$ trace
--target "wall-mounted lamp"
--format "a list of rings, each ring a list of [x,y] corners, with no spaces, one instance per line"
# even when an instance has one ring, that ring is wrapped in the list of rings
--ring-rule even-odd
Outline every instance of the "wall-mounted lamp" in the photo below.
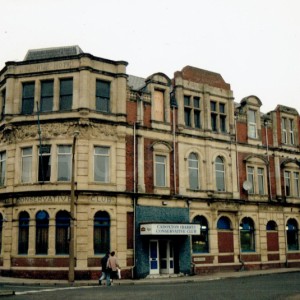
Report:
[[[168,202],[166,201],[162,201],[162,205],[167,206],[168,204]]]

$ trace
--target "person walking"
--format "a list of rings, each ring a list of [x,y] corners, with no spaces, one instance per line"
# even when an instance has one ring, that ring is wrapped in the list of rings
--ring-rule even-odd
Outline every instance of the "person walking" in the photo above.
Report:
[[[99,279],[99,285],[103,284],[102,283],[102,280],[107,278],[107,262],[109,258],[110,252],[108,251],[107,250],[106,254],[101,260],[102,273],[100,278]]]
[[[110,286],[111,284],[110,279],[117,279],[118,277],[118,267],[120,270],[120,268],[117,257],[115,255],[115,251],[113,251],[110,253],[110,257],[108,258],[107,265],[107,274],[106,276],[107,286]]]

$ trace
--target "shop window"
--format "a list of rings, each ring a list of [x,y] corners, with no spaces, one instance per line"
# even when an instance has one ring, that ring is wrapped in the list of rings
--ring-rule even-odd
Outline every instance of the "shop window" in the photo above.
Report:
[[[19,225],[18,244],[18,254],[21,255],[26,255],[28,254],[29,236],[29,225],[30,219],[29,214],[25,211],[24,211],[19,214]]]
[[[231,223],[229,218],[227,217],[223,217],[225,216],[221,217],[220,217],[217,224],[217,228],[221,230],[230,230],[231,228]]]
[[[103,254],[107,252],[110,248],[110,218],[108,213],[104,211],[99,211],[95,214],[94,219],[94,254]]]
[[[255,233],[253,220],[251,218],[245,217],[240,224],[240,243],[241,251],[244,252],[254,252],[255,250]]]
[[[22,165],[21,182],[24,183],[28,183],[32,182],[32,147],[26,147],[21,150],[22,152]]]
[[[0,152],[0,187],[5,185],[6,168],[6,152],[4,151],[2,152]]]
[[[153,119],[156,121],[164,122],[165,121],[164,114],[164,91],[159,90],[155,90],[154,93],[154,114]]]
[[[248,137],[256,139],[257,137],[257,124],[256,120],[257,116],[257,112],[254,110],[249,109],[247,113],[247,119],[248,133]]]
[[[56,215],[56,236],[55,243],[56,254],[59,255],[64,255],[69,254],[69,240],[70,220],[70,216],[69,212],[65,211],[59,211]]]
[[[286,226],[287,240],[287,246],[289,251],[298,251],[299,249],[299,243],[298,222],[294,219],[289,219],[287,222]]]
[[[195,153],[191,153],[188,158],[188,162],[189,178],[189,188],[193,190],[198,190],[199,188],[199,162],[198,155]]]
[[[211,127],[212,131],[217,132],[226,133],[227,129],[226,131],[227,126],[226,124],[227,120],[226,107],[224,103],[219,102],[215,101],[211,101],[210,103],[211,117]]]
[[[58,181],[70,181],[71,179],[71,167],[72,169],[71,162],[71,156],[72,146],[66,145],[59,145],[57,148],[58,153],[57,154],[57,161],[58,165],[57,169],[58,173],[58,178],[57,176]]]
[[[26,115],[31,114],[33,113],[34,109],[34,98],[35,84],[34,82],[30,82],[28,83],[23,83],[22,90],[22,114]]]
[[[52,80],[48,80],[46,81],[42,81],[41,84],[41,91],[40,110],[42,112],[48,112],[53,110],[53,89],[54,81]]]
[[[38,178],[39,182],[46,182],[50,181],[51,171],[51,146],[49,145],[46,145],[39,147],[39,163]]]
[[[155,155],[155,186],[158,187],[165,187],[166,185],[166,159],[167,159],[165,155]]]
[[[219,191],[225,191],[225,167],[224,162],[222,157],[218,156],[215,161],[215,167],[216,185],[216,190]]]
[[[48,250],[49,220],[49,216],[47,212],[43,210],[39,211],[36,215],[36,254],[39,255],[46,255],[48,254]]]
[[[200,224],[200,235],[193,235],[192,238],[192,247],[193,253],[207,253],[209,252],[209,248],[208,233],[209,231],[207,219],[203,216],[197,216],[193,219],[193,223],[196,224]]]
[[[110,148],[108,147],[97,146],[95,147],[94,148],[94,180],[97,182],[101,182],[105,183],[109,182],[109,177],[110,171],[109,173],[110,157]]]
[[[59,110],[62,111],[68,111],[72,109],[73,95],[73,80],[72,78],[69,78],[65,79],[61,79],[60,82],[60,91],[59,106]]]
[[[110,82],[101,80],[97,80],[96,83],[96,111],[100,112],[104,112],[109,113],[110,111]]]

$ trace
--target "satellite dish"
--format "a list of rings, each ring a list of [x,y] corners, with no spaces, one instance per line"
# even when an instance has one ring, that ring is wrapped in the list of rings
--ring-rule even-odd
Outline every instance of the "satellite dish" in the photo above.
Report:
[[[252,189],[252,183],[249,181],[247,180],[243,182],[243,189],[247,191],[250,191],[248,190]]]

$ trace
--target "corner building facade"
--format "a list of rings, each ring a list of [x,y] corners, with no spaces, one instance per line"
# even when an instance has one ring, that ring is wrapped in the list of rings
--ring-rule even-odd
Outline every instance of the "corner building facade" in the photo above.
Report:
[[[71,189],[75,190],[74,228],[75,246],[75,279],[96,279],[100,272],[100,260],[107,250],[115,250],[121,266],[123,278],[139,278],[163,275],[205,273],[220,270],[258,269],[300,265],[299,226],[300,182],[299,114],[296,109],[280,105],[266,115],[260,112],[261,100],[255,96],[247,96],[239,102],[234,102],[233,91],[220,74],[188,66],[174,73],[173,79],[162,73],[156,73],[144,78],[126,74],[127,62],[104,59],[84,52],[77,46],[57,48],[29,50],[24,60],[19,62],[7,62],[0,74],[1,121],[0,126],[0,206],[1,243],[0,268],[2,275],[47,278],[67,278],[69,268]]]

